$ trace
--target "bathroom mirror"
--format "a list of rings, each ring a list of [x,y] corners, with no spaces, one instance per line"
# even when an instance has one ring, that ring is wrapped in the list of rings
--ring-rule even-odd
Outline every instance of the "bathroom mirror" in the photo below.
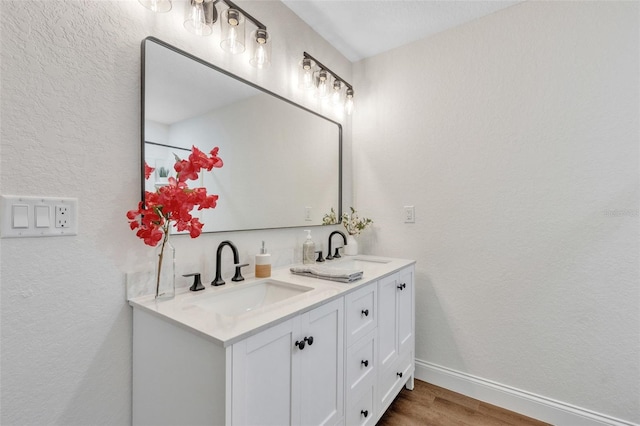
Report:
[[[189,181],[189,187],[205,186],[210,193],[219,195],[218,207],[196,213],[204,224],[203,232],[214,232],[321,225],[323,216],[333,208],[341,214],[341,165],[342,131],[341,125],[150,36],[142,44],[142,160],[157,169],[148,180],[143,179],[143,190],[154,190],[173,172],[174,154],[184,158],[193,145],[207,153],[216,145],[225,164],[222,168],[200,174],[200,182]]]

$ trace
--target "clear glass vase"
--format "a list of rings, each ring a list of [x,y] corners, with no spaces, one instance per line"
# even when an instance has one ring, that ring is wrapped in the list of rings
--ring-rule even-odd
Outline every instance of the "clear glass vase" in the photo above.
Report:
[[[175,249],[168,239],[158,246],[156,261],[156,266],[155,299],[172,299],[175,295]]]

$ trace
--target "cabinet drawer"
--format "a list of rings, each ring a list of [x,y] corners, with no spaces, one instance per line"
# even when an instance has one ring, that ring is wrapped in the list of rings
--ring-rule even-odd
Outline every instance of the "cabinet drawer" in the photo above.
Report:
[[[376,420],[376,414],[374,410],[374,384],[372,383],[367,386],[362,388],[360,392],[354,394],[353,398],[348,399],[347,405],[346,422],[346,426],[365,426],[374,425]]]
[[[408,352],[391,365],[389,368],[385,369],[379,377],[378,389],[378,399],[380,409],[386,410],[393,400],[397,395],[402,387],[414,372],[413,352]]]
[[[377,314],[376,310],[377,304],[377,298],[376,283],[372,283],[347,295],[345,298],[347,333],[347,346],[349,346],[376,327],[377,323]]]
[[[375,381],[376,368],[375,351],[375,330],[374,330],[350,347],[347,352],[346,364],[347,378],[347,392],[351,394],[358,391],[359,388]]]

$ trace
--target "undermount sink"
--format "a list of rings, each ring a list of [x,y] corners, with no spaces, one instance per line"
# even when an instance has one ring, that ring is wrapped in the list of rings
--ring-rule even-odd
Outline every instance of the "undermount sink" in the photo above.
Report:
[[[262,308],[304,293],[314,288],[269,279],[252,283],[241,284],[236,287],[222,290],[218,292],[200,296],[196,295],[195,300],[188,307],[195,306],[205,310],[227,316],[234,317]]]

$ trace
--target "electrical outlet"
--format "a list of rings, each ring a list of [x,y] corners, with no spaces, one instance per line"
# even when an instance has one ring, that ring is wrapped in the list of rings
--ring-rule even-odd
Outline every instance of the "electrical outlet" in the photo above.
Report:
[[[55,210],[55,228],[68,228],[70,225],[70,208],[66,205],[56,205]]]
[[[304,220],[307,221],[311,221],[311,214],[312,208],[310,207],[305,207],[304,214]]]

